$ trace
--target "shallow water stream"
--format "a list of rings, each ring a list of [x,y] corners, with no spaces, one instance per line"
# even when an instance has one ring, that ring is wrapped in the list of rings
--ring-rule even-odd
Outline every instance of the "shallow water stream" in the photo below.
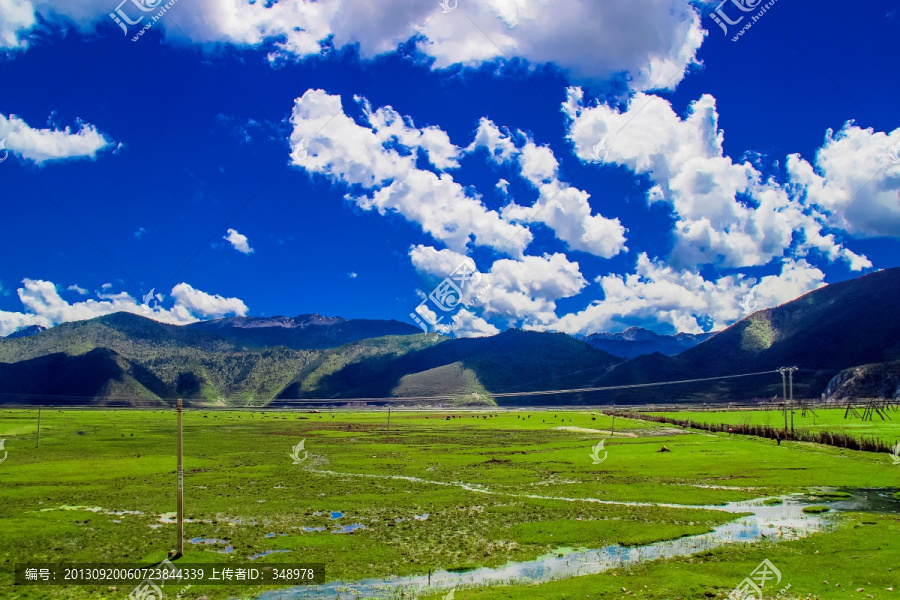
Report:
[[[435,571],[430,578],[426,575],[371,579],[354,582],[338,581],[316,586],[301,586],[262,593],[257,600],[281,600],[371,598],[415,597],[419,594],[445,592],[459,588],[478,586],[538,583],[597,573],[646,561],[690,555],[737,542],[750,543],[768,539],[775,541],[798,539],[829,528],[833,520],[830,514],[806,514],[801,510],[807,505],[825,503],[835,511],[858,510],[873,512],[900,512],[900,504],[887,490],[849,490],[853,498],[815,501],[811,497],[800,495],[784,496],[782,505],[766,506],[761,498],[718,506],[663,505],[671,507],[717,510],[737,514],[748,513],[707,533],[638,546],[609,545],[598,549],[580,550],[564,550],[529,561],[515,562],[492,568],[481,568],[463,572]],[[648,505],[644,503],[607,502],[628,505]],[[574,501],[596,501],[592,499],[569,500]]]

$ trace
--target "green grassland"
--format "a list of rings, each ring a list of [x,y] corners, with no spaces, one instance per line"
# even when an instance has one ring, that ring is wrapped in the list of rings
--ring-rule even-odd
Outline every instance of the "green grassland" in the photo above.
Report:
[[[900,412],[889,411],[884,414],[889,418],[885,420],[876,415],[872,421],[862,421],[860,417],[851,414],[845,418],[846,408],[815,409],[814,413],[809,410],[805,417],[798,407],[794,412],[793,421],[795,429],[804,429],[812,431],[828,431],[845,433],[858,438],[865,437],[880,439],[893,444],[900,440]],[[785,421],[784,411],[778,410],[738,410],[661,412],[647,413],[675,419],[691,419],[697,422],[731,424],[766,425],[783,428]],[[788,426],[790,427],[790,413],[788,413]]]
[[[808,490],[820,486],[855,488],[900,488],[900,469],[888,456],[814,445],[696,432],[621,418],[612,419],[589,409],[576,411],[392,412],[389,430],[386,411],[330,412],[188,411],[184,418],[186,537],[225,539],[234,551],[223,555],[224,544],[186,544],[184,563],[246,562],[251,555],[270,550],[290,550],[257,559],[258,564],[325,563],[328,580],[349,580],[425,573],[430,569],[462,569],[532,559],[563,548],[599,548],[609,544],[636,545],[701,533],[737,517],[701,506]],[[36,410],[0,410],[0,430],[8,456],[0,467],[0,598],[124,599],[130,590],[86,586],[54,588],[11,585],[13,565],[22,561],[145,563],[161,561],[175,544],[175,525],[158,523],[160,514],[175,511],[175,416],[173,411],[42,410],[40,448],[36,448]],[[896,514],[832,513],[835,528],[799,541],[729,546],[687,558],[653,562],[611,572],[519,588],[513,585],[457,591],[456,598],[722,598],[765,557],[778,564],[792,586],[790,598],[895,597],[886,588],[900,589],[900,521]],[[264,590],[260,587],[194,586],[183,598],[252,598]],[[698,505],[690,509],[567,501],[563,498]],[[591,448],[604,438],[607,460],[593,465]],[[296,465],[288,453],[302,439],[308,458]],[[361,523],[365,528],[350,534],[332,533],[337,527]],[[331,510],[343,512],[341,519],[329,519]],[[891,424],[877,424],[892,436]]]

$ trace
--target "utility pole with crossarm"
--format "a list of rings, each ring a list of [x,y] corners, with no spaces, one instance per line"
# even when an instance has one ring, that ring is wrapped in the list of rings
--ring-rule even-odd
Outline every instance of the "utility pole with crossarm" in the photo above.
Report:
[[[781,367],[778,370],[782,377],[783,389],[783,397],[785,404],[785,432],[787,432],[788,426],[788,406],[790,403],[790,429],[792,434],[794,431],[794,419],[793,396],[793,373],[799,369],[795,366],[791,367]],[[789,387],[789,397],[786,387]],[[787,375],[787,383],[784,377]]]

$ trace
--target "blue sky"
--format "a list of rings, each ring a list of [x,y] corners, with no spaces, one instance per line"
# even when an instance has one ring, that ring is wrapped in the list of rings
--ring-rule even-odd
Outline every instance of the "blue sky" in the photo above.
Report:
[[[836,2],[798,3],[745,0],[720,6],[729,19],[745,18],[726,37],[709,15],[719,4],[658,0],[625,2],[461,1],[446,13],[436,2],[364,4],[343,1],[258,3],[180,0],[135,42],[108,17],[116,3],[31,1],[0,6],[0,133],[8,157],[1,164],[0,335],[30,324],[52,325],[124,309],[172,323],[234,315],[294,315],[304,313],[404,320],[468,255],[479,272],[464,304],[442,313],[427,299],[419,310],[424,327],[458,335],[488,335],[513,326],[581,334],[640,325],[664,332],[721,329],[755,309],[776,305],[826,284],[897,265],[900,254],[900,130],[897,40],[900,1],[877,1],[850,8]],[[129,0],[120,11],[145,23],[163,6],[157,0]],[[759,19],[735,41],[730,40],[755,14]]]

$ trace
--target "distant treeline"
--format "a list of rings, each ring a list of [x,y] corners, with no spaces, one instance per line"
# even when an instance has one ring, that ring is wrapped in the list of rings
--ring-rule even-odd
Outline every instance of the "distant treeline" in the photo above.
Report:
[[[761,437],[778,440],[786,440],[824,444],[847,449],[874,452],[891,452],[893,448],[878,439],[865,437],[857,438],[847,434],[824,431],[813,432],[799,428],[793,432],[767,425],[737,424],[725,424],[698,422],[691,419],[680,419],[634,412],[623,412],[603,411],[606,415],[630,418],[669,424],[714,432],[723,432]]]

